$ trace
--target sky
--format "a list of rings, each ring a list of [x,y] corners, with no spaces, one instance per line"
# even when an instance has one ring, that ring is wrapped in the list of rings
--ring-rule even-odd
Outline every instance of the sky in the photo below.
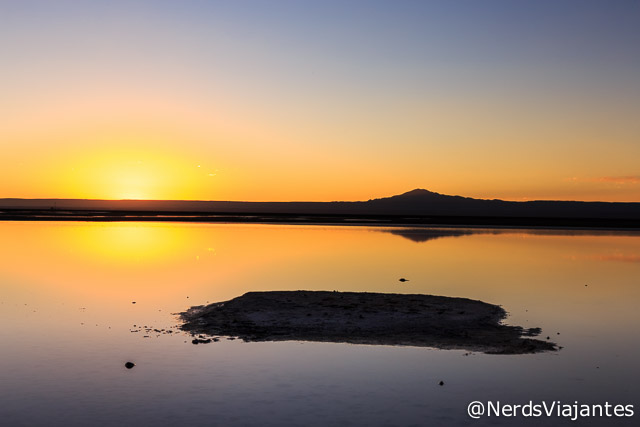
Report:
[[[402,193],[416,188],[477,198],[640,201],[640,1],[541,0],[381,1],[282,1],[126,0],[94,1],[0,0],[0,197],[45,198],[237,200],[305,201],[362,200]]]

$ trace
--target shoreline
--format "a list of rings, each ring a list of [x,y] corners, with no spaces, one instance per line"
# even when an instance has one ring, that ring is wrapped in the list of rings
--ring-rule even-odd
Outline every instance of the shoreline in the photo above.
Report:
[[[640,219],[636,220],[625,219],[617,220],[608,219],[501,217],[445,216],[352,215],[243,213],[229,213],[124,211],[44,210],[0,209],[0,221],[33,222],[66,222],[70,221],[87,222],[142,222],[244,224],[338,226],[408,228],[466,228],[479,229],[483,228],[500,229],[563,230],[588,231],[619,231],[640,232]]]

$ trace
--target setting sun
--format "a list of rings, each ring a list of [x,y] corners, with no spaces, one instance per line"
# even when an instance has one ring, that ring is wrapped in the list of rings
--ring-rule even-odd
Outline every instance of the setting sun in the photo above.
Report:
[[[107,167],[105,175],[105,187],[109,187],[113,188],[114,198],[123,199],[149,199],[153,193],[153,189],[154,183],[157,183],[159,179],[158,173],[150,168],[141,161],[123,162],[123,164],[115,165],[111,168]]]
[[[193,199],[206,192],[215,193],[216,172],[213,165],[206,167],[197,163],[193,156],[173,150],[152,149],[142,144],[128,146],[124,143],[120,146],[94,149],[79,149],[73,153],[65,153],[57,156],[56,161],[61,186],[70,197],[80,198],[113,199]],[[43,170],[52,167],[43,165]]]

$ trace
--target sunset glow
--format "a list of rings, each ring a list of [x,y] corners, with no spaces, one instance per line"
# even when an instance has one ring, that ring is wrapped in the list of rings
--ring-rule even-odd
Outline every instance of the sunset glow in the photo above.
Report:
[[[0,114],[0,197],[237,200],[364,200],[396,194],[418,187],[446,194],[514,200],[557,199],[640,201],[640,126],[640,49],[640,6],[635,2],[448,2],[253,2],[147,1],[116,1],[102,2],[3,1],[0,16]]]
[[[618,425],[638,416],[640,269],[640,0],[0,0],[0,425],[5,426],[354,426],[471,425],[565,424]]]

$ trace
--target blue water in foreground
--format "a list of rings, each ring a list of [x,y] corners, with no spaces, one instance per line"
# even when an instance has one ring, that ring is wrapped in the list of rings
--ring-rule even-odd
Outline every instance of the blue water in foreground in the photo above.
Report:
[[[1,426],[204,426],[215,425],[272,426],[547,425],[637,425],[638,417],[582,418],[574,422],[566,417],[468,417],[467,405],[473,401],[519,404],[548,402],[634,405],[634,412],[640,411],[640,240],[640,234],[633,232],[470,229],[389,229],[358,227],[114,223],[0,223],[0,416]],[[176,313],[194,305],[230,299],[251,290],[292,290],[297,289],[416,293],[465,297],[502,305],[510,314],[505,323],[542,328],[542,339],[549,338],[564,348],[554,353],[502,356],[424,348],[300,342],[252,343],[226,339],[206,345],[192,345],[190,337],[177,331]],[[170,333],[145,332],[144,327],[174,331]],[[137,363],[130,371],[123,366],[128,360]]]

